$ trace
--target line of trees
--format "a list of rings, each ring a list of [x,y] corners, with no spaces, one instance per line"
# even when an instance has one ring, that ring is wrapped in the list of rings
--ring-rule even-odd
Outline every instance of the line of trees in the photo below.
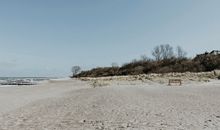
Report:
[[[161,44],[163,45],[156,46],[152,52],[152,54],[156,61],[165,60],[170,59],[174,57],[182,59],[182,58],[186,58],[187,53],[181,48],[183,47],[177,46],[176,49],[177,53],[175,55],[173,48],[173,47],[168,44]]]
[[[126,75],[146,74],[151,73],[158,73],[179,72],[185,72],[187,71],[194,72],[211,71],[216,69],[220,69],[220,52],[218,51],[213,51],[209,53],[207,52],[203,54],[198,55],[194,58],[188,58],[186,57],[187,53],[181,48],[183,47],[177,46],[174,51],[174,49],[171,45],[167,44],[162,44],[164,45],[159,45],[155,47],[152,51],[152,53],[153,59],[149,58],[145,55],[142,55],[140,59],[138,60],[134,60],[119,67],[117,63],[112,63],[112,67],[101,67],[92,69],[92,70],[80,72],[78,68],[79,67],[74,67],[73,72],[73,77],[100,77],[105,76]]]

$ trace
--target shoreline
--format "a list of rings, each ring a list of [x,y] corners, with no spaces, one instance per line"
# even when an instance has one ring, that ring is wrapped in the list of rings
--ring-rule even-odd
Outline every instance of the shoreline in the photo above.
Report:
[[[73,84],[74,80],[62,80],[58,81],[52,80],[47,80],[49,81],[45,81],[36,85],[32,85],[22,86],[24,85],[18,86],[14,86],[0,87],[0,104],[1,102],[0,111],[0,115],[8,111],[14,110],[18,108],[28,104],[35,101],[47,98],[54,97],[61,95],[65,92],[68,91],[76,89],[75,87],[70,84]],[[65,84],[65,88],[63,89],[60,87],[64,86]]]

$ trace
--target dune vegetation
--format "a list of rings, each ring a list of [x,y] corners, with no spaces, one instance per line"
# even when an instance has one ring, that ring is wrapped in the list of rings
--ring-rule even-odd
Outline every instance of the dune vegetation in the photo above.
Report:
[[[175,53],[173,47],[168,44],[164,44],[166,45],[160,45],[155,47],[152,53],[153,58],[149,58],[146,56],[141,56],[141,58],[137,60],[134,60],[121,66],[117,66],[116,62],[110,67],[99,67],[92,69],[88,71],[82,71],[77,74],[75,74],[71,77],[100,77],[111,76],[130,75],[146,74],[153,73],[157,73],[184,72],[203,72],[212,71],[218,69],[220,69],[220,51],[214,50],[210,52],[205,52],[204,54],[200,54],[193,58],[189,58],[185,55],[187,54],[181,47],[177,47]]]

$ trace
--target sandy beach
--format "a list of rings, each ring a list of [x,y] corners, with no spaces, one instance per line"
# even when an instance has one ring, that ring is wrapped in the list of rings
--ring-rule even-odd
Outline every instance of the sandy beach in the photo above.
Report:
[[[0,0],[0,103],[0,130],[220,130],[220,27],[220,0]]]
[[[184,82],[182,86],[169,86],[165,83],[134,81],[126,81],[128,80],[118,81],[113,79],[103,84],[94,86],[94,81],[84,81],[72,79],[52,81],[35,86],[5,87],[0,89],[0,130],[84,130],[143,130],[199,130],[203,129],[208,130],[220,130],[220,81],[216,80],[212,80],[209,82]]]

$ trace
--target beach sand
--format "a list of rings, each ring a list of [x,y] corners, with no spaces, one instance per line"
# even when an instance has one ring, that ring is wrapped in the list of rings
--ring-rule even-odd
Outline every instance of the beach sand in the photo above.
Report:
[[[0,88],[0,130],[84,130],[137,130],[199,130],[203,129],[212,130],[220,130],[220,81],[216,80],[211,80],[211,82],[196,82],[184,84],[181,86],[167,86],[167,83],[162,84],[154,82],[126,81],[116,81],[112,80],[105,84],[94,88],[92,81],[83,81],[72,79],[67,80],[53,81],[35,86],[27,86]]]

